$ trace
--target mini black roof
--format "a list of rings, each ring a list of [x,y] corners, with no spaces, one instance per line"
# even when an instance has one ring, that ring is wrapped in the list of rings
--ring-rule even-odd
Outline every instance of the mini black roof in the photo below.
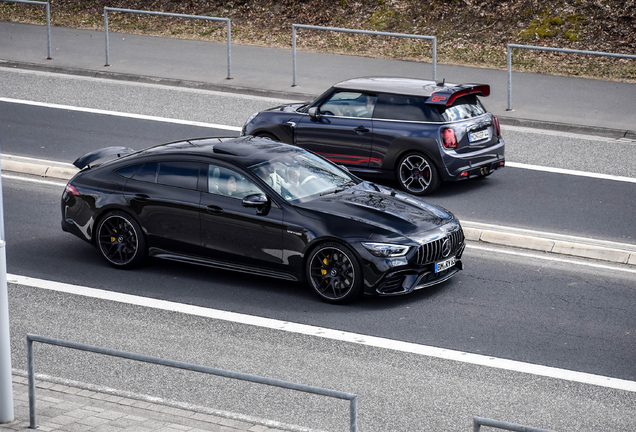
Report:
[[[455,87],[458,85],[449,83],[441,84],[434,81],[410,78],[386,77],[366,77],[351,79],[337,83],[333,87],[340,89],[362,90],[372,92],[384,92],[388,93],[410,95],[428,97],[433,93],[444,89],[445,88]]]

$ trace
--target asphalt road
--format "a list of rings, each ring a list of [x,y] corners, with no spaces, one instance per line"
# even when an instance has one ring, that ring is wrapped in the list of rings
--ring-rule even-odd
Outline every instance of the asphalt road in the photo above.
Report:
[[[59,202],[63,184],[57,186],[30,182],[3,177],[8,271],[12,273],[119,292],[377,336],[632,380],[636,379],[634,366],[636,317],[632,314],[636,304],[636,274],[617,271],[591,269],[587,267],[469,249],[465,256],[467,269],[448,283],[408,296],[393,298],[367,298],[353,306],[339,307],[321,302],[300,284],[156,260],[136,271],[119,271],[108,266],[93,247],[60,229]]]
[[[628,243],[636,243],[636,189],[632,183],[583,177],[506,167],[486,179],[444,184],[438,192],[427,199],[431,202],[446,207],[462,219],[473,221]],[[0,102],[0,132],[3,153],[7,154],[70,162],[87,152],[108,146],[124,146],[140,149],[156,144],[184,138],[237,135],[236,131],[175,124],[52,108]],[[537,138],[532,132],[516,132],[512,146],[520,149],[517,153],[529,152],[521,142]],[[634,151],[634,144],[603,140],[588,139],[588,143],[610,147],[625,146]],[[632,167],[627,157],[619,163],[628,172]],[[563,155],[554,155],[552,162],[561,157],[572,165],[572,161]],[[564,139],[560,135],[551,139]],[[522,160],[522,156],[512,158]]]
[[[465,255],[467,269],[444,285],[408,296],[388,299],[367,298],[346,308],[322,303],[300,284],[156,260],[136,271],[119,271],[107,266],[93,247],[60,229],[59,201],[64,184],[34,178],[16,179],[4,174],[3,182],[8,271],[12,273],[159,299],[509,359],[636,381],[636,316],[636,275],[624,266],[590,266],[588,261],[553,259],[541,254],[517,255],[510,249],[484,250],[469,246]],[[10,286],[13,366],[24,370],[24,333],[31,332],[360,393],[361,430],[468,430],[472,414],[560,430],[631,430],[635,425],[634,393],[630,393],[350,344],[264,330],[253,327],[17,286]],[[431,200],[454,211],[462,219],[634,243],[636,220],[634,184],[506,167],[485,180],[445,185]],[[347,408],[341,403],[267,390],[161,370],[39,347],[37,369],[48,374],[235,411],[323,429],[343,429]],[[70,162],[87,151],[110,145],[126,145],[135,148],[186,137],[237,134],[223,129],[182,125],[0,102],[2,153]],[[239,126],[249,113],[274,105],[275,100],[105,82],[31,74],[6,74],[0,84],[1,96],[52,102],[45,93],[39,93],[45,80],[65,104]],[[508,160],[633,177],[634,142],[508,128]],[[31,85],[20,86],[10,77],[31,80]]]

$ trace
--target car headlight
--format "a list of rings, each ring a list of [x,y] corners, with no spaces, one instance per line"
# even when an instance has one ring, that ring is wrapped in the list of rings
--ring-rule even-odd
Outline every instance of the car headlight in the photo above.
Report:
[[[383,243],[377,243],[363,242],[362,244],[369,252],[375,256],[380,257],[399,257],[404,256],[409,252],[410,246],[399,245]]]

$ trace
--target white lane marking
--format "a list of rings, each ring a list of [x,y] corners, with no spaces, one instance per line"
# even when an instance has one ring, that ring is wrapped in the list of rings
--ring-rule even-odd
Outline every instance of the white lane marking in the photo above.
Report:
[[[506,161],[505,166],[509,167],[533,170],[561,174],[571,175],[616,181],[636,183],[636,178],[619,176],[597,173],[550,167],[510,162]]]
[[[130,118],[153,121],[203,127],[209,128],[222,129],[234,131],[241,131],[242,127],[215,124],[200,122],[183,120],[160,117],[112,111],[90,108],[86,108],[55,104],[14,99],[0,97],[0,102],[12,103],[28,105],[49,108],[59,109],[105,115]]]
[[[120,293],[16,275],[7,274],[7,281],[11,283],[93,298],[140,306],[237,323],[317,337],[414,354],[500,369],[610,388],[632,392],[636,392],[636,382],[586,373],[504,359],[406,342],[296,323],[196,306]]]
[[[64,165],[70,168],[75,166],[70,163],[58,161],[53,161],[45,160],[37,158],[23,156],[19,156],[11,155],[4,154],[3,157],[9,160],[18,161],[31,161],[42,164],[47,165],[50,163],[52,163]]]
[[[599,264],[583,261],[579,261],[575,259],[561,258],[554,256],[553,254],[545,253],[545,255],[541,255],[541,251],[536,253],[520,252],[513,250],[486,247],[470,243],[467,243],[467,248],[471,249],[511,255],[522,257],[534,258],[543,260],[576,265],[607,270],[636,274],[636,269],[622,268],[622,267]]]
[[[25,177],[2,173],[2,178],[5,178],[13,180],[17,180],[34,183],[50,185],[65,187],[66,182],[60,181],[53,181],[45,180],[34,178]]]

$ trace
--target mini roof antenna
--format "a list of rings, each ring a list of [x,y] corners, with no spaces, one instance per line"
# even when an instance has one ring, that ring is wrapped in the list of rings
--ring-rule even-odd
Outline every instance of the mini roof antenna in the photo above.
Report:
[[[445,84],[445,78],[443,78],[443,80],[440,84],[438,81],[437,86],[443,87]]]

